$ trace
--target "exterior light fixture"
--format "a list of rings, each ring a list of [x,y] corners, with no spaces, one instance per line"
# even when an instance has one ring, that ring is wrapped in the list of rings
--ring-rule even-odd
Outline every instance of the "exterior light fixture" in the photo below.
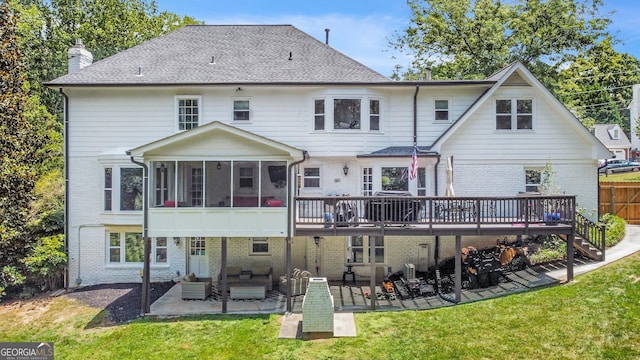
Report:
[[[216,167],[217,170],[221,170],[221,166],[222,167],[220,162],[218,160]]]
[[[181,238],[179,237],[173,237],[173,240],[176,246],[179,246],[181,241]]]
[[[345,162],[345,164],[343,168],[342,167],[345,176],[348,175],[349,168]]]
[[[316,246],[319,246],[320,241],[320,237],[318,236],[314,236],[314,241]]]

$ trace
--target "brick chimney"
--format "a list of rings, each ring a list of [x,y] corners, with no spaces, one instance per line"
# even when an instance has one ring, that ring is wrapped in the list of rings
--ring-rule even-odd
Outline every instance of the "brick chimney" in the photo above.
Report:
[[[93,59],[93,55],[89,51],[85,49],[81,39],[77,39],[75,45],[68,50],[68,73],[74,73],[87,66],[92,64]]]

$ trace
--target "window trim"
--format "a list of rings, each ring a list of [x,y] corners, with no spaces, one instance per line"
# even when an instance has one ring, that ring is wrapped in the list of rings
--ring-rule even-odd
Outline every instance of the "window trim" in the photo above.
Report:
[[[368,108],[368,113],[369,125],[368,130],[374,132],[379,132],[381,131],[382,109],[382,102],[380,98],[374,97],[369,97],[368,100],[369,107]],[[374,115],[371,111],[371,106],[373,101],[377,101],[378,103],[378,113]],[[378,128],[376,129],[372,129],[372,123],[371,121],[372,117],[377,117],[377,122]]]
[[[320,166],[304,166],[301,173],[302,175],[302,189],[310,189],[317,190],[322,188],[322,170]],[[318,186],[316,187],[306,186],[306,179],[317,179],[318,181]],[[308,169],[318,169],[318,175],[316,176],[309,176],[305,175],[305,170]]]
[[[540,191],[540,187],[542,183],[542,179],[544,168],[542,167],[530,166],[532,167],[525,167],[524,170],[524,188],[525,192],[538,192]],[[538,183],[529,183],[528,180],[529,178],[526,173],[530,171],[534,171],[539,173],[538,174],[540,178],[540,182]],[[534,186],[537,188],[534,190],[529,190],[529,188]]]
[[[382,262],[375,262],[376,265],[386,264],[386,259],[387,253],[385,250],[385,241],[383,236],[375,236],[371,235],[367,236],[361,235],[357,235],[353,236],[349,236],[346,243],[346,262],[350,264],[365,265],[369,265],[371,264],[369,256],[370,254],[370,248],[369,244],[372,239],[374,243],[378,240],[382,241],[382,245],[375,245],[376,250],[378,249],[382,249]],[[362,262],[354,261],[352,256],[351,256],[353,248],[362,249]],[[362,245],[351,245],[356,238],[361,238],[362,242]]]
[[[252,119],[251,103],[251,99],[247,97],[234,97],[232,103],[232,121],[235,122],[246,123],[251,121]],[[246,100],[248,109],[236,109],[236,102],[245,102]],[[247,114],[247,119],[237,119],[235,114],[241,112],[246,112]]]
[[[326,131],[327,117],[327,103],[326,98],[323,97],[319,98],[313,98],[312,101],[313,124],[313,130],[316,131]],[[322,113],[317,113],[316,110],[316,102],[318,102],[319,101],[323,102],[322,103],[323,111]],[[322,128],[317,128],[317,119],[318,117],[322,117]]]
[[[113,174],[114,167],[110,166],[105,166],[103,169],[103,211],[113,212],[113,198],[114,200],[113,193],[114,193],[113,186],[114,178]]]
[[[364,113],[362,108],[363,98],[365,97],[359,96],[333,96],[331,103],[331,109],[333,116],[332,120],[333,124],[332,130],[341,132],[346,131],[363,131],[363,121],[362,121]],[[356,128],[348,127],[350,128],[344,128],[336,127],[336,108],[335,104],[336,100],[357,100],[359,103],[359,114],[358,127]],[[325,112],[326,114],[326,107]]]
[[[250,237],[250,242],[249,255],[252,256],[267,256],[271,255],[271,248],[272,248],[268,237],[252,237],[251,239]],[[266,245],[266,251],[256,251],[255,249],[255,245]]]
[[[201,95],[175,95],[174,100],[174,111],[175,131],[180,132],[185,131],[196,128],[202,125],[203,114],[202,97]],[[196,126],[192,127],[189,129],[180,129],[180,120],[179,116],[180,100],[197,100],[198,104],[198,120]]]
[[[452,98],[450,97],[434,97],[433,100],[433,122],[436,123],[451,123],[452,121]],[[439,101],[447,101],[447,107],[446,111],[447,113],[447,119],[445,120],[439,120],[437,116],[438,111],[444,111],[446,110],[436,108],[436,103]]]
[[[495,97],[493,103],[494,117],[493,115],[495,129],[496,131],[507,132],[521,132],[532,131],[534,130],[535,116],[535,97],[519,96],[512,97]],[[511,120],[509,129],[504,129],[498,128],[498,115],[506,116],[508,113],[497,113],[497,103],[502,100],[507,100],[511,102],[511,112],[509,113]],[[531,116],[531,128],[518,128],[518,117],[521,115]],[[531,101],[531,113],[518,113],[518,101]]]
[[[142,242],[142,246],[144,246],[143,233],[139,230],[130,231],[132,230],[120,230],[118,231],[106,231],[106,245],[107,249],[106,256],[106,265],[138,265],[143,264],[144,258],[141,261],[131,262],[126,261],[127,253],[126,238],[127,234],[138,234]],[[111,261],[111,249],[120,249],[119,262]],[[111,246],[111,234],[118,234],[119,246]]]
[[[102,202],[101,211],[105,213],[114,214],[137,214],[142,213],[144,205],[144,201],[147,201],[147,197],[144,193],[144,189],[142,183],[140,186],[140,193],[142,197],[140,209],[126,210],[121,210],[122,206],[121,202],[122,198],[122,169],[136,169],[143,172],[143,169],[132,164],[116,162],[103,163],[101,175],[102,183],[101,193]],[[111,188],[109,189],[105,187],[105,175],[107,169],[111,169]],[[111,199],[110,205],[111,209],[106,209],[107,205],[106,191],[110,191]]]

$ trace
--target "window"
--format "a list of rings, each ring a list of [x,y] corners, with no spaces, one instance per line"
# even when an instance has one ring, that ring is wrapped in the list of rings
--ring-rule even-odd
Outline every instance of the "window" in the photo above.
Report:
[[[542,177],[542,169],[525,169],[525,192],[537,192],[540,190],[540,186]]]
[[[324,130],[325,128],[325,101],[322,99],[318,99],[314,100],[314,129],[317,130]]]
[[[249,167],[240,167],[239,170],[239,187],[242,188],[253,188],[253,168]]]
[[[109,263],[139,263],[143,262],[144,250],[144,245],[142,233],[134,232],[113,232],[108,234],[109,244]]]
[[[360,129],[361,125],[361,99],[334,99],[334,129]]]
[[[426,179],[426,168],[422,167],[418,167],[417,182],[417,190],[418,196],[426,196],[427,194]]]
[[[234,100],[233,105],[233,121],[247,121],[250,119],[250,115],[249,100]]]
[[[113,192],[112,185],[112,180],[113,168],[105,168],[104,171],[104,211],[112,211],[112,196]]]
[[[195,167],[191,169],[191,182],[190,199],[192,207],[198,207],[203,205],[203,167]]]
[[[618,129],[614,129],[613,132],[613,139],[617,139],[615,140],[619,139],[619,131]]]
[[[374,262],[378,264],[385,263],[384,241],[384,237],[378,236],[369,236],[367,241],[365,243],[365,237],[361,235],[356,236],[351,236],[348,238],[347,249],[347,263],[366,264],[370,263],[369,258],[369,245],[373,243],[375,247],[375,257]]]
[[[387,190],[394,191],[408,191],[408,173],[409,169],[406,167],[382,167],[381,185],[381,189],[385,191]]]
[[[178,129],[179,131],[188,130],[195,128],[199,125],[200,111],[199,112],[200,97],[177,97],[177,113]]]
[[[191,237],[190,239],[189,237],[190,245],[190,255],[193,256],[202,256],[206,255],[206,245],[205,238],[203,237]]]
[[[155,162],[153,167],[154,169],[154,184],[155,188],[154,195],[154,204],[157,206],[166,206],[172,204],[167,201],[170,200],[169,185],[169,173],[173,174],[173,163]]]
[[[251,250],[251,254],[254,255],[268,255],[269,253],[269,247],[268,238],[258,237],[256,238],[252,238]]]
[[[306,188],[320,188],[320,168],[315,167],[313,168],[304,168],[303,173],[303,187]]]
[[[153,246],[153,253],[152,258],[155,259],[155,263],[167,263],[167,237],[159,237],[154,239]]]
[[[142,168],[120,168],[120,211],[138,210],[142,210],[143,193],[142,190],[143,172]]]
[[[362,196],[371,196],[373,193],[373,168],[363,168],[362,179]]]
[[[533,123],[533,99],[497,99],[495,104],[496,110],[496,130],[510,130],[514,129],[519,130],[528,130],[532,129]]]
[[[378,100],[370,100],[370,109],[369,113],[370,119],[370,130],[380,130],[380,101]]]
[[[437,122],[450,122],[449,112],[450,114],[449,103],[449,99],[435,99],[434,104],[434,120]]]

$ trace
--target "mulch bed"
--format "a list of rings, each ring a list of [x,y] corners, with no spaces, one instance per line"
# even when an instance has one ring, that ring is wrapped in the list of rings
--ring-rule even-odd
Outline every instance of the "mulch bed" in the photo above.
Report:
[[[121,283],[117,284],[102,284],[82,287],[64,295],[78,300],[92,307],[104,309],[109,312],[109,320],[115,324],[128,322],[140,317],[142,296],[141,291],[142,287],[140,283]],[[173,282],[159,282],[150,284],[150,303],[152,303],[166,293],[174,284]]]

